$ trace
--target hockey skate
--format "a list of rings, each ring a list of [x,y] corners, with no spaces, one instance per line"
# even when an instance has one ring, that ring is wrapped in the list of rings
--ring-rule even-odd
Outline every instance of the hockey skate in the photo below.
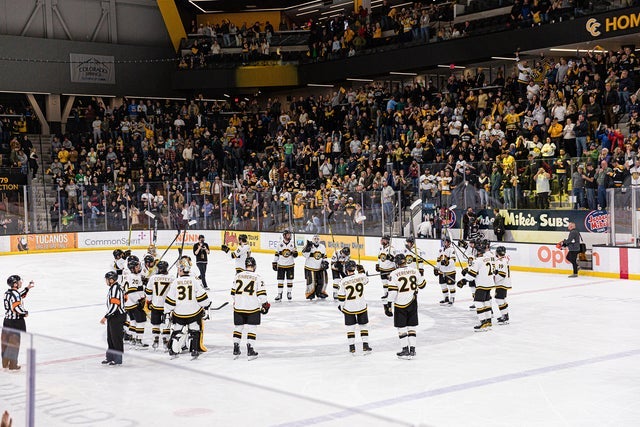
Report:
[[[443,306],[445,305],[449,305],[449,298],[447,295],[443,300],[438,303]]]
[[[292,294],[291,292],[287,292],[287,298],[290,302],[292,299]]]
[[[456,297],[450,297],[448,304],[450,306],[452,306],[454,304],[455,298]]]
[[[239,357],[241,354],[239,343],[234,343],[233,350],[233,352],[234,360],[239,358]]]
[[[349,347],[349,351],[351,355],[355,356],[356,353],[355,344],[350,344]]]
[[[280,291],[274,299],[274,301],[279,302],[282,300],[282,294]]]
[[[475,326],[474,327],[474,331],[477,332],[484,332],[490,330],[492,324],[490,319],[485,319],[479,324]]]
[[[410,356],[409,347],[403,347],[402,351],[398,352],[397,355],[399,359],[408,360],[409,360]]]
[[[191,353],[191,360],[195,360],[199,357],[200,353],[198,350],[192,350]]]
[[[469,309],[470,311],[474,311],[476,310],[476,306],[474,304],[470,306],[469,305]]]
[[[363,344],[363,354],[366,355],[370,355],[372,352],[372,348],[366,342],[364,343]]]
[[[247,344],[247,352],[248,360],[253,360],[257,358],[258,357],[258,353],[256,352],[255,351],[251,345],[252,344]]]
[[[409,349],[409,359],[413,359],[416,355],[415,347],[413,346],[412,345]]]
[[[499,325],[505,325],[509,324],[509,315],[508,313],[498,318],[497,321]]]
[[[154,340],[152,344],[152,347],[154,351],[158,349],[159,345],[159,337],[157,336],[153,338],[155,339]]]
[[[139,338],[138,337],[135,341],[135,348],[138,350],[148,350],[149,346],[148,344],[141,342],[143,341]]]

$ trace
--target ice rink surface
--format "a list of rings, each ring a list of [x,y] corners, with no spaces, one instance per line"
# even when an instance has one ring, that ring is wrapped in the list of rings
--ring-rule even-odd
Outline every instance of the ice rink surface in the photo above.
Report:
[[[36,349],[36,425],[147,426],[174,426],[178,425],[335,426],[417,425],[424,426],[637,426],[640,420],[640,286],[637,282],[590,277],[568,278],[564,275],[513,272],[513,290],[508,296],[511,324],[475,334],[476,314],[468,310],[471,300],[468,287],[458,292],[454,307],[440,307],[441,289],[427,267],[427,288],[419,295],[420,325],[417,330],[417,358],[407,361],[396,358],[400,345],[391,319],[385,316],[380,301],[382,290],[379,277],[371,277],[365,292],[369,305],[371,356],[349,355],[343,317],[333,300],[305,302],[302,260],[298,258],[293,301],[273,302],[277,290],[271,255],[255,254],[273,307],[258,329],[256,349],[261,357],[247,362],[243,343],[243,358],[232,360],[232,306],[214,312],[206,325],[204,341],[209,351],[193,362],[186,354],[172,361],[164,351],[126,350],[122,367],[101,366],[106,346],[106,328],[98,323],[105,311],[106,287],[103,277],[112,259],[110,251],[1,256],[2,283],[10,273],[37,282],[25,301],[28,330],[35,334],[32,343],[24,336],[19,362],[26,366],[26,347]],[[2,372],[0,383],[0,409],[10,409],[16,427],[24,424],[26,372],[14,373]],[[229,300],[234,268],[230,257],[218,251],[212,254],[207,275],[214,307]],[[178,253],[173,250],[164,258],[173,263]],[[150,326],[147,322],[147,342],[151,343]],[[373,273],[373,262],[362,263]],[[141,259],[144,251],[134,251]]]

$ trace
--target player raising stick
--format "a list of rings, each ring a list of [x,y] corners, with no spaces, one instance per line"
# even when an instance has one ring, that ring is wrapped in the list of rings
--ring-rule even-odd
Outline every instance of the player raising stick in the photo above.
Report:
[[[295,266],[295,259],[298,255],[298,254],[295,244],[291,238],[291,230],[284,230],[282,235],[282,239],[278,243],[276,248],[274,261],[272,263],[272,267],[277,273],[277,279],[278,293],[274,301],[281,301],[284,288],[284,282],[286,277],[287,283],[287,299],[292,300],[292,294]]]
[[[267,295],[264,283],[261,276],[255,272],[256,268],[256,260],[252,257],[248,257],[245,262],[245,271],[236,274],[234,284],[231,290],[231,294],[233,298],[234,312],[233,351],[234,359],[237,359],[241,354],[240,347],[243,331],[246,330],[247,350],[248,360],[252,360],[258,357],[258,353],[254,350],[253,346],[256,340],[256,328],[261,322],[261,314],[267,314],[271,305],[267,302]]]
[[[355,346],[355,324],[359,325],[363,354],[370,354],[372,350],[368,343],[368,313],[367,304],[364,298],[364,288],[368,283],[368,277],[362,273],[356,273],[357,265],[355,261],[351,260],[347,260],[344,267],[347,276],[340,280],[338,294],[339,303],[338,308],[344,315],[345,324],[347,328],[347,337],[349,345],[349,350],[354,356],[356,351]]]
[[[388,292],[389,275],[396,267],[394,260],[396,253],[395,249],[390,244],[391,238],[387,234],[381,238],[381,246],[379,250],[378,261],[375,268],[377,272],[380,272],[381,281],[383,286],[383,304],[387,302]]]
[[[439,251],[439,255],[437,259],[439,266],[438,270],[434,270],[434,274],[438,276],[444,298],[439,304],[452,306],[455,300],[456,286],[456,255],[454,247],[452,246],[450,237],[446,234],[442,239],[442,246]]]
[[[344,247],[339,251],[335,251],[331,259],[331,268],[333,283],[333,298],[338,300],[338,293],[340,285],[340,280],[347,275],[345,268],[346,264],[350,259],[350,247]]]
[[[389,292],[388,301],[384,307],[386,316],[394,317],[394,325],[398,330],[399,338],[402,345],[402,350],[396,355],[401,359],[412,359],[416,354],[415,348],[416,344],[416,328],[418,325],[418,314],[417,295],[419,290],[425,287],[426,281],[415,267],[406,265],[406,258],[404,254],[397,254],[395,257],[395,263],[397,267],[390,275]],[[394,309],[392,312],[392,303]]]
[[[235,260],[235,268],[237,273],[244,271],[246,258],[251,256],[251,251],[250,246],[247,242],[248,238],[246,234],[240,234],[238,237],[239,245],[235,250],[231,252],[231,258]],[[220,249],[226,253],[230,253],[230,248],[225,244],[223,244]]]

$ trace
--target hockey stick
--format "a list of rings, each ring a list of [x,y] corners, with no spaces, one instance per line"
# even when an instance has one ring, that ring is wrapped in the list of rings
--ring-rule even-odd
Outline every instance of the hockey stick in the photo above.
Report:
[[[162,254],[159,260],[162,260],[166,254],[170,249],[180,235],[180,231],[179,229],[176,235],[172,241],[166,249]]]
[[[182,237],[182,244],[180,248],[178,249],[179,253],[179,255],[175,262],[171,265],[167,271],[171,270],[178,262],[182,257],[182,255],[184,248],[185,243],[186,233],[188,227],[197,223],[198,222],[194,220],[190,220],[187,224],[183,230]]]
[[[220,305],[221,306],[215,307],[210,307],[209,310],[212,311],[216,311],[221,309],[229,304],[229,302],[225,302]]]

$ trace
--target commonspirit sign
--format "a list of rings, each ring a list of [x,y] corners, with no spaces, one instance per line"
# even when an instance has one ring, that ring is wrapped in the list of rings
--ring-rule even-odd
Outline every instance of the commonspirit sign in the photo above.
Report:
[[[88,54],[80,54],[70,53],[70,64],[71,82],[78,83],[88,83],[115,84],[115,62],[113,56],[108,56]]]

